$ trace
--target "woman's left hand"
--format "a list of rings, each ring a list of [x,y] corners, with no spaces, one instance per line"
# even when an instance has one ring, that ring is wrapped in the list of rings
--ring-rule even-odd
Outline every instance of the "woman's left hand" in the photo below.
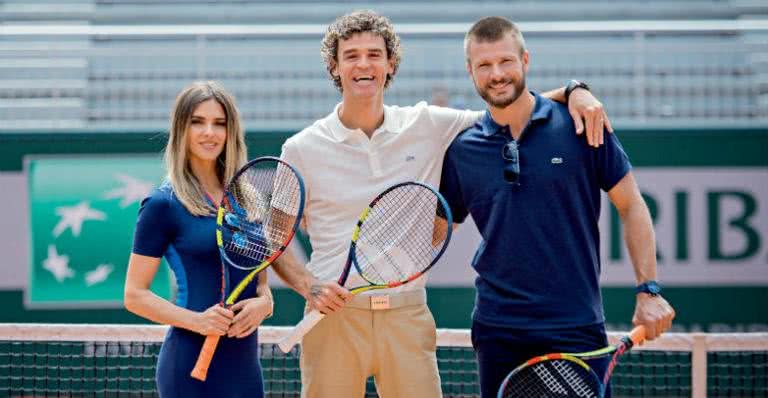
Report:
[[[273,308],[273,303],[271,298],[267,296],[260,296],[243,300],[235,303],[230,309],[236,313],[227,334],[230,337],[242,338],[251,335],[272,312]]]

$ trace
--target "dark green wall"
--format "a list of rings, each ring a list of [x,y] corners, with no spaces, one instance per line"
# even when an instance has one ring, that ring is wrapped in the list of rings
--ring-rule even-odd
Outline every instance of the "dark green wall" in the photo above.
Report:
[[[717,129],[699,129],[695,130],[673,129],[623,129],[616,131],[635,166],[768,166],[768,128],[742,128],[729,130]],[[149,153],[162,151],[168,136],[164,133],[148,132],[127,133],[121,132],[104,133],[94,132],[52,133],[46,132],[20,133],[0,133],[0,171],[21,171],[23,166],[23,157],[30,154]],[[294,132],[286,131],[270,132],[254,131],[246,135],[251,158],[267,154],[278,155],[282,142]]]
[[[56,133],[34,132],[36,133],[0,133],[0,171],[21,171],[23,167],[23,157],[27,155],[52,154],[116,154],[139,153],[158,153],[162,151],[167,141],[167,134],[146,132],[133,133],[115,132],[106,133],[90,132]],[[250,132],[246,134],[246,138],[250,158],[265,155],[279,155],[282,143],[295,132]]]

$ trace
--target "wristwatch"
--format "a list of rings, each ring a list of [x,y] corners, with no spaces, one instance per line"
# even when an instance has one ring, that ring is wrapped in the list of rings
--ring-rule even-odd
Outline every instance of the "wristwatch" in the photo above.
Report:
[[[590,91],[590,90],[589,86],[585,83],[580,81],[574,80],[570,80],[566,86],[565,91],[565,96],[566,104],[568,103],[570,95],[575,89],[580,88]]]
[[[650,280],[635,286],[636,293],[646,293],[652,296],[656,296],[660,294],[662,289],[656,280]]]

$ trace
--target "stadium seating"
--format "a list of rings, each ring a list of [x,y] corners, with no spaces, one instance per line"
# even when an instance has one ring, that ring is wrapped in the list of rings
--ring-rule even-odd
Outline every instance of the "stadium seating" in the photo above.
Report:
[[[48,0],[33,2],[11,0],[0,2],[0,26],[50,27],[49,31],[29,34],[0,33],[0,130],[68,128],[133,130],[160,129],[167,125],[168,111],[177,91],[196,79],[217,79],[236,94],[248,129],[296,129],[327,113],[339,99],[318,53],[323,27],[337,15],[372,3],[285,0],[278,2],[180,0],[161,2],[142,0]],[[463,29],[480,15],[503,14],[521,22],[532,58],[529,86],[539,91],[563,85],[570,77],[589,81],[617,124],[728,125],[768,121],[768,29],[736,30],[707,21],[765,20],[768,8],[748,2],[689,0],[635,2],[598,0],[568,1],[453,1],[436,8],[436,1],[423,0],[414,2],[380,2],[371,7],[391,17],[396,26],[424,27],[428,33],[402,32],[404,52],[402,67],[387,95],[387,103],[405,105],[443,95],[450,106],[479,108],[483,106],[466,74],[461,43]],[[269,30],[276,24],[291,24],[297,31],[278,34]],[[680,20],[690,22],[688,30],[670,31]],[[128,28],[119,33],[108,30],[114,25]],[[83,33],[65,32],[71,28],[84,27]],[[223,25],[235,31],[215,30]],[[152,26],[167,29],[161,34]],[[621,21],[636,21],[627,27]]]

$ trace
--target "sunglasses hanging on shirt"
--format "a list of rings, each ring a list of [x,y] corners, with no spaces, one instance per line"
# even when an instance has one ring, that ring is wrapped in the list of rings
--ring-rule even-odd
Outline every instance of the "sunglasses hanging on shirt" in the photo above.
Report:
[[[519,179],[520,177],[520,168],[518,142],[512,139],[511,141],[507,142],[502,149],[502,156],[504,163],[503,175],[506,182],[513,185],[520,185]]]

